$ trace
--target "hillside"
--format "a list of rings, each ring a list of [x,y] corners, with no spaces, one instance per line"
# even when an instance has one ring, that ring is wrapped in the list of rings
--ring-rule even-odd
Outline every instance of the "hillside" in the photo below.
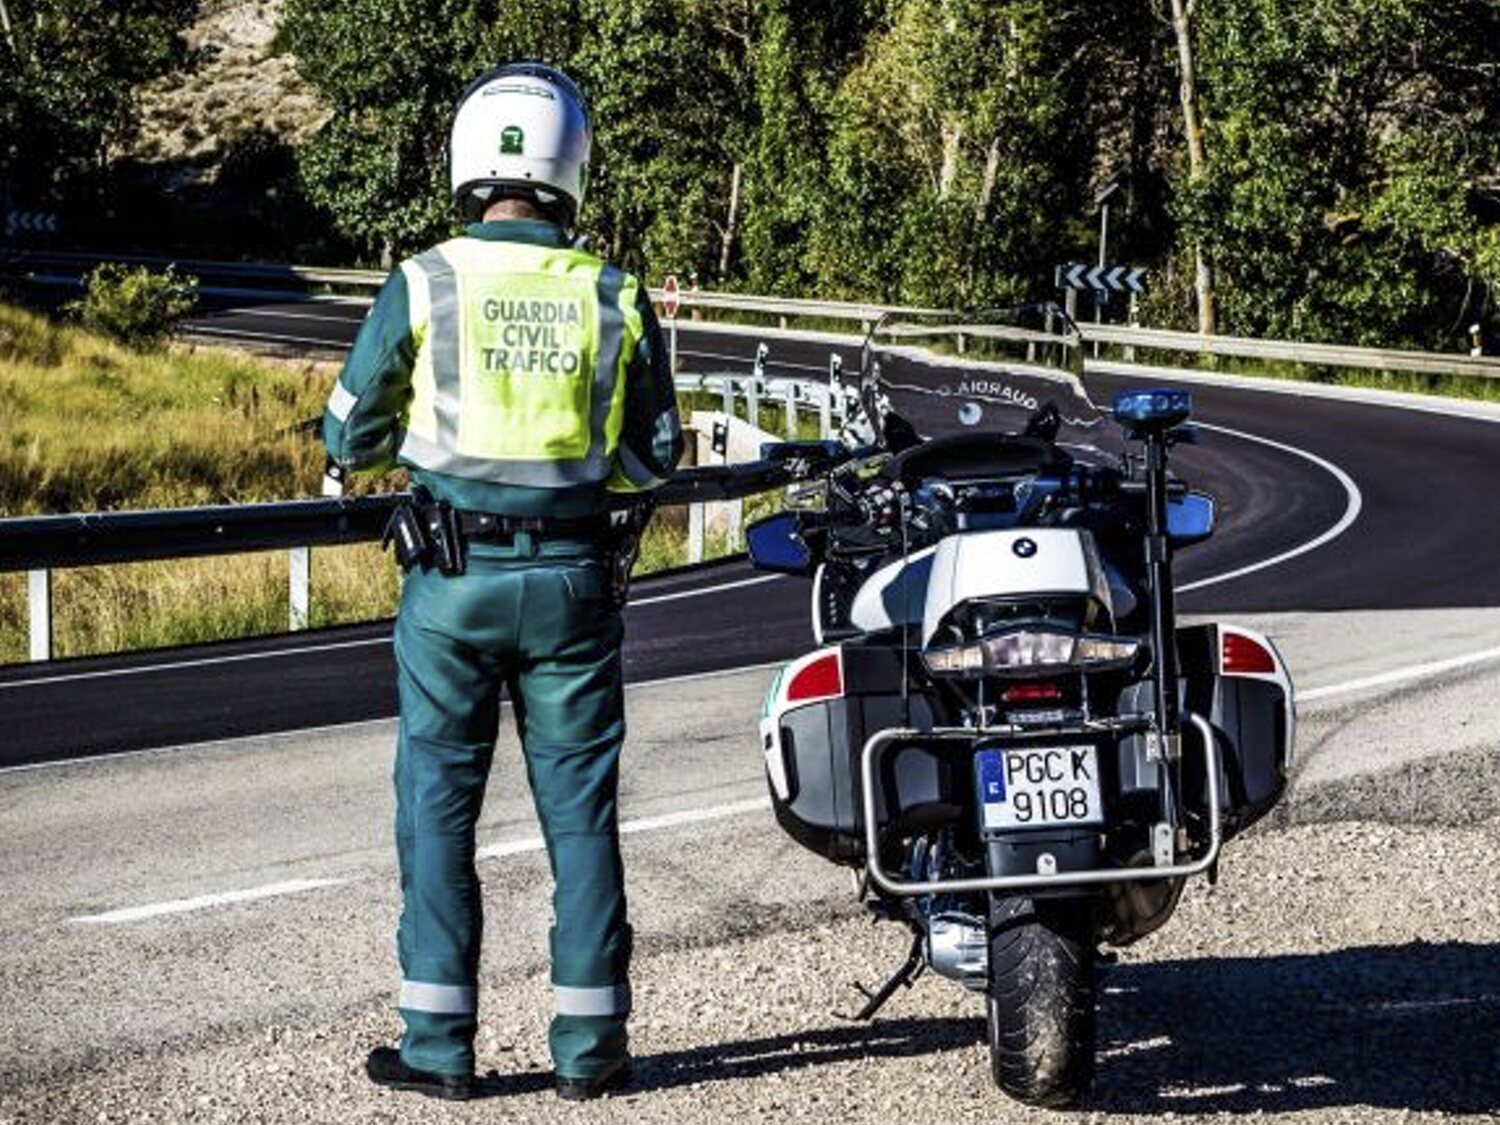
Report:
[[[141,129],[131,155],[146,163],[184,162],[191,176],[213,177],[226,152],[251,136],[268,133],[287,144],[299,141],[319,125],[326,113],[315,92],[298,77],[292,57],[279,51],[276,38],[283,0],[205,0],[200,17],[186,38],[200,59],[188,74],[156,81],[143,89]]]

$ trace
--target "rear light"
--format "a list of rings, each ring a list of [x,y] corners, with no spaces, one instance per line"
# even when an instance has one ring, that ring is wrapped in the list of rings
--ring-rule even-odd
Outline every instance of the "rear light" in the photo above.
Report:
[[[1001,701],[1007,704],[1019,704],[1061,700],[1063,696],[1062,689],[1055,683],[1022,683],[1009,686],[1002,692]]]
[[[975,642],[926,650],[922,656],[930,673],[936,676],[971,677],[993,675],[1007,676],[1045,674],[1061,669],[1095,671],[1132,664],[1139,650],[1139,642],[1131,638],[1095,635],[1079,635],[1044,629],[1022,628],[988,635]]]
[[[1221,675],[1252,675],[1275,674],[1277,667],[1274,653],[1264,645],[1249,636],[1239,633],[1223,631],[1221,635]]]
[[[805,702],[840,697],[843,693],[842,668],[840,650],[833,649],[804,665],[793,674],[786,690],[787,702]]]

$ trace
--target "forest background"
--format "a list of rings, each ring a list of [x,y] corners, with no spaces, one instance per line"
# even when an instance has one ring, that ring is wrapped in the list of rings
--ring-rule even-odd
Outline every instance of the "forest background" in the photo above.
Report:
[[[346,264],[385,264],[449,233],[444,144],[453,101],[469,79],[498,60],[533,57],[567,68],[589,91],[598,127],[595,170],[584,223],[596,246],[655,280],[673,271],[709,287],[785,295],[972,307],[1052,296],[1055,265],[1097,256],[1098,197],[1113,186],[1109,259],[1151,267],[1152,288],[1141,313],[1146,324],[1353,343],[1456,348],[1475,319],[1493,324],[1500,271],[1500,0],[387,0],[136,0],[0,0],[0,205],[60,210],[68,244]]]

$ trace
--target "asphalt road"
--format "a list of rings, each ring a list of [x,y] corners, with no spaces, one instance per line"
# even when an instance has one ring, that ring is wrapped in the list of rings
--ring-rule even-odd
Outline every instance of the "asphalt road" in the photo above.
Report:
[[[1496,503],[1490,494],[1500,426],[1270,393],[1199,389],[1205,444],[1181,452],[1178,468],[1221,499],[1221,535],[1181,557],[1184,611],[1347,610],[1247,617],[1281,645],[1301,688],[1298,775],[1286,808],[1226,851],[1219,886],[1195,882],[1174,922],[1104,971],[1099,1085],[1089,1117],[1123,1122],[1261,1115],[1273,1120],[1378,1123],[1499,1113],[1500,909],[1497,670]],[[399,899],[391,843],[389,644],[374,627],[8,671],[0,677],[1,753],[65,756],[287,729],[188,748],[0,773],[0,901],[0,1122],[558,1120],[545,1057],[547,874],[513,729],[504,727],[478,835],[487,910],[479,1062],[498,1071],[495,1100],[457,1108],[374,1091],[359,1071],[365,1049],[396,1034],[392,933]],[[833,1016],[901,958],[906,935],[862,918],[844,873],[795,846],[768,815],[754,722],[767,671],[718,674],[687,685],[641,681],[772,660],[807,645],[806,584],[729,564],[641,583],[629,619],[630,726],[621,795],[635,956],[637,1092],[570,1113],[580,1121],[825,1120],[1056,1121],[1002,1101],[988,1080],[979,1003],[931,973],[868,1027]],[[781,358],[813,365],[819,353],[777,344]],[[361,718],[375,721],[314,732],[297,728]]]
[[[1195,418],[1204,426],[1202,445],[1179,449],[1173,466],[1187,481],[1216,495],[1221,519],[1216,537],[1179,557],[1180,609],[1190,613],[1396,609],[1500,606],[1500,504],[1493,467],[1500,462],[1500,427],[1495,422],[1254,390],[1197,386]],[[372,625],[251,641],[0,669],[0,693],[12,734],[0,747],[1,766],[363,720],[391,714],[395,703],[388,626]],[[786,659],[810,644],[807,582],[757,575],[741,562],[639,582],[628,613],[627,676],[635,683]],[[193,331],[295,349],[347,347],[365,310],[353,302],[300,302],[213,309],[192,323]],[[681,326],[678,341],[684,369],[708,371],[749,367],[758,337]],[[843,353],[848,371],[858,364],[857,349],[849,344],[772,339],[770,373],[826,371],[830,349]],[[1135,380],[1092,374],[1087,383],[1097,401]]]
[[[389,773],[395,723],[386,721],[1,774],[0,931],[0,1122],[559,1121],[546,1062],[548,879],[514,731],[504,724],[478,832],[486,932],[481,984],[480,1066],[500,1071],[494,1102],[455,1108],[377,1092],[359,1072],[364,1051],[394,1035],[396,882]],[[1408,1111],[1494,1113],[1500,1106],[1494,1044],[1500,1040],[1500,875],[1490,857],[1500,842],[1495,663],[1417,679],[1392,664],[1431,664],[1494,642],[1500,610],[1271,616],[1246,622],[1274,636],[1306,690],[1290,829],[1273,822],[1227,847],[1218,887],[1196,880],[1177,919],[1106,971],[1101,998],[1100,1089],[1088,1109],[1122,1122],[1262,1113],[1304,1121],[1409,1122]],[[633,689],[621,797],[630,910],[636,935],[632,1040],[640,1079],[633,1097],[569,1113],[579,1121],[1056,1121],[1005,1102],[989,1082],[979,1000],[930,973],[869,1026],[835,1017],[901,959],[907,938],[898,926],[872,927],[851,895],[847,872],[821,861],[777,830],[767,809],[755,723],[766,670]],[[1351,689],[1349,681],[1396,670],[1403,678],[1376,691]]]

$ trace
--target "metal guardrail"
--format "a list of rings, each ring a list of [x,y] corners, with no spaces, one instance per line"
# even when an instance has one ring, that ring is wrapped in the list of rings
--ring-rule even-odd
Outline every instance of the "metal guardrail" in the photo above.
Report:
[[[53,573],[55,569],[280,550],[289,551],[290,629],[305,629],[310,618],[311,548],[378,541],[394,508],[406,497],[405,492],[372,496],[168,509],[68,514],[0,519],[0,572],[27,573],[29,656],[34,662],[51,659],[53,635]],[[736,403],[743,398],[750,424],[758,428],[760,402],[775,401],[784,409],[787,436],[795,436],[798,411],[817,410],[823,436],[830,434],[833,417],[844,418],[850,402],[836,363],[830,366],[830,382],[765,377],[763,350],[752,373],[679,376],[680,389],[721,394],[725,413],[734,414]],[[731,502],[787,485],[792,478],[786,465],[757,460],[738,464],[700,465],[680,471],[652,495],[660,505],[690,507],[690,561],[702,561],[706,503]]]
[[[1445,374],[1500,379],[1500,357],[1474,357],[1468,355],[1226,336],[1205,336],[1188,332],[1099,324],[1084,325],[1085,339],[1126,348],[1145,348],[1196,355],[1247,358],[1312,365],[1423,374]],[[81,267],[105,260],[152,265],[174,264],[201,277],[242,278],[288,282],[299,285],[373,289],[385,282],[386,272],[260,263],[231,263],[137,255],[100,255],[96,253],[18,251],[0,259],[0,264]],[[782,329],[794,318],[859,323],[865,332],[885,314],[920,315],[944,311],[917,307],[760,296],[690,289],[677,295],[682,308],[776,317]],[[660,302],[663,292],[653,289],[652,298]]]

